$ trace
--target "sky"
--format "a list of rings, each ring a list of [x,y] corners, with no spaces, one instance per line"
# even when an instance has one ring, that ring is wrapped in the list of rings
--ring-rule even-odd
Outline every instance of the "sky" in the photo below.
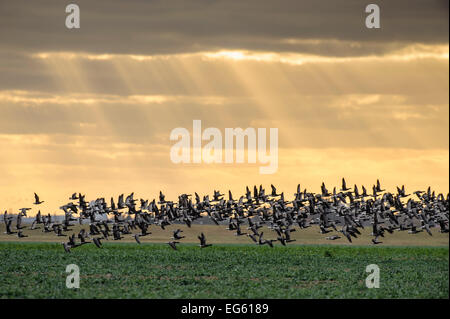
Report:
[[[449,190],[449,68],[448,1],[379,1],[381,29],[367,29],[365,24],[367,2],[354,0],[298,1],[279,0],[219,1],[210,0],[138,1],[73,1],[80,7],[80,29],[66,29],[65,1],[0,1],[0,208],[15,211],[22,207],[32,207],[36,191],[45,202],[41,207],[44,212],[58,212],[73,192],[81,192],[91,199],[135,192],[137,198],[154,199],[161,189],[169,200],[182,193],[207,195],[218,189],[225,193],[230,189],[237,197],[245,192],[245,186],[274,184],[290,198],[300,182],[302,188],[318,192],[323,181],[331,190],[345,176],[349,185],[365,185],[369,190],[379,177],[383,186],[393,191],[404,183],[408,191],[431,188],[446,194]],[[182,127],[192,131],[193,120],[201,120],[203,128],[278,128],[278,171],[269,175],[259,174],[260,164],[175,164],[170,159],[170,150],[174,143],[169,137],[173,128]]]

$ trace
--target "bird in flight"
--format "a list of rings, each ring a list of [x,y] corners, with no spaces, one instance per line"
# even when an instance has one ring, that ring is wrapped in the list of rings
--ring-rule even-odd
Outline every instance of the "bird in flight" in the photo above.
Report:
[[[44,203],[44,201],[40,201],[39,196],[35,193],[34,192],[35,202],[32,204],[39,205],[41,204]]]
[[[200,245],[198,245],[202,248],[204,248],[212,246],[212,244],[206,244],[206,238],[203,232],[202,232],[200,236],[198,236],[199,241],[200,239]]]

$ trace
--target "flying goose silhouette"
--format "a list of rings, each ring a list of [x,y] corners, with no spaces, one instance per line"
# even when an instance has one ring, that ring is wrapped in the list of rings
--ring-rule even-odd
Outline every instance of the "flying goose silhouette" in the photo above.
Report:
[[[220,191],[214,190],[212,201],[209,194],[200,196],[197,192],[192,200],[189,194],[180,194],[177,201],[169,201],[160,190],[159,202],[144,198],[134,199],[134,192],[127,196],[120,195],[116,204],[113,197],[108,204],[104,197],[88,200],[80,193],[74,193],[69,198],[70,202],[59,206],[64,212],[63,220],[55,219],[49,214],[44,216],[39,210],[26,235],[23,234],[24,225],[23,220],[30,208],[21,208],[16,219],[4,213],[3,220],[8,235],[15,234],[20,238],[34,234],[38,224],[43,223],[42,232],[64,237],[71,227],[73,222],[79,222],[83,230],[77,235],[81,243],[75,243],[75,233],[70,236],[66,244],[69,250],[98,240],[107,239],[112,235],[114,240],[122,240],[127,233],[139,242],[141,237],[150,234],[148,230],[150,225],[159,225],[164,231],[166,226],[176,223],[181,223],[191,227],[198,220],[208,218],[216,225],[222,225],[222,221],[227,221],[228,229],[238,236],[246,235],[256,244],[273,246],[273,242],[280,242],[283,246],[292,241],[291,232],[296,230],[297,224],[300,229],[317,226],[321,233],[329,233],[335,231],[344,235],[350,243],[361,234],[360,230],[368,225],[372,225],[372,244],[379,244],[378,239],[396,231],[407,231],[411,234],[426,231],[431,237],[433,227],[437,227],[442,234],[448,232],[450,194],[438,194],[430,187],[426,190],[416,190],[413,197],[406,193],[404,184],[393,193],[382,189],[379,178],[372,188],[372,194],[368,195],[363,184],[361,193],[356,185],[351,189],[347,186],[345,176],[340,187],[333,187],[330,194],[323,181],[319,194],[306,190],[302,192],[299,183],[292,200],[286,200],[283,192],[279,192],[272,183],[270,195],[266,195],[263,185],[253,186],[253,194],[249,186],[245,186],[245,194],[241,196],[233,196],[232,192],[228,190],[228,198],[224,199]],[[261,230],[264,226],[278,233],[275,240],[265,240]],[[175,231],[172,238],[174,242],[183,238],[181,229]],[[203,233],[199,238],[201,247],[208,247]],[[243,222],[248,223],[249,234],[242,232]],[[328,241],[339,239],[338,234],[325,237]],[[36,193],[35,200],[36,205],[43,203]],[[12,223],[15,219],[17,232],[12,232]],[[139,209],[135,202],[141,203]],[[341,229],[337,230],[338,225],[342,225]],[[84,223],[90,226],[83,227]]]
[[[95,245],[99,248],[102,248],[101,238],[97,237],[93,237],[92,240]]]
[[[341,191],[347,191],[351,189],[349,188],[347,188],[345,178],[342,178],[342,184]]]
[[[200,241],[200,245],[198,245],[202,248],[205,248],[213,245],[211,244],[206,244],[206,238],[203,232],[202,232],[200,236],[198,236],[198,238]]]
[[[169,244],[169,245],[172,249],[177,250],[176,244],[180,243],[177,241],[171,241],[167,243]]]
[[[180,233],[183,232],[181,229],[176,229],[178,230],[173,231],[173,235],[172,239],[179,240],[183,239],[184,237],[185,239],[185,236],[181,236]]]
[[[32,204],[38,205],[44,203],[44,201],[40,201],[39,196],[35,193],[34,192],[35,202]]]

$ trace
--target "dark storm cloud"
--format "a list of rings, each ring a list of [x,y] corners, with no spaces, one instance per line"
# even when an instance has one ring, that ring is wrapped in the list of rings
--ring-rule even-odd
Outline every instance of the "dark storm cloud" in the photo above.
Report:
[[[287,0],[213,1],[209,0],[141,1],[74,1],[81,8],[81,30],[69,30],[65,28],[65,6],[70,2],[58,1],[34,1],[17,0],[0,2],[0,36],[2,48],[29,52],[44,51],[80,51],[116,53],[157,54],[216,50],[221,48],[280,51],[291,51],[335,56],[377,54],[396,48],[401,43],[448,43],[448,0],[435,1],[407,0],[397,1],[375,1],[381,8],[381,30],[367,29],[364,25],[366,1],[350,0],[307,1]],[[326,42],[331,39],[342,41],[334,46]],[[308,39],[321,40],[317,43],[301,42]],[[351,43],[361,41],[366,45],[356,46]],[[285,39],[301,40],[288,43]]]

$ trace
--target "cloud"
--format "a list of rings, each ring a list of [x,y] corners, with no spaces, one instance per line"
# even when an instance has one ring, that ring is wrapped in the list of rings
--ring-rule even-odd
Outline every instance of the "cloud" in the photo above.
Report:
[[[431,104],[425,100],[421,103],[416,103],[407,96],[383,94],[293,95],[287,97],[269,96],[274,105],[269,104],[267,111],[262,110],[260,99],[249,96],[238,97],[212,96],[167,96],[135,95],[125,96],[115,95],[71,94],[60,95],[38,92],[16,91],[0,91],[0,107],[3,115],[0,119],[0,134],[19,134],[80,136],[98,139],[104,137],[109,138],[107,144],[116,143],[133,143],[141,145],[171,145],[168,138],[172,129],[178,127],[185,127],[191,131],[193,119],[201,119],[203,128],[216,127],[223,130],[227,127],[278,127],[280,135],[280,146],[290,148],[309,147],[316,148],[339,147],[349,148],[356,147],[398,147],[418,149],[448,148],[448,105],[440,100],[441,104]]]
[[[9,54],[0,52],[0,69],[3,75],[0,79],[0,88],[12,90],[25,90],[128,95],[132,94],[151,95],[177,95],[240,96],[248,94],[248,88],[243,85],[243,81],[246,77],[247,86],[264,86],[264,91],[282,95],[295,93],[310,94],[343,94],[357,93],[374,94],[378,93],[426,95],[433,96],[444,96],[449,94],[435,94],[444,91],[448,85],[448,46],[420,46],[416,45],[381,57],[377,56],[337,58],[274,53],[221,51],[200,53],[151,56],[133,55],[98,55],[87,53],[65,52],[54,53],[43,52],[27,55],[18,55],[9,61]]]
[[[54,0],[33,2],[18,0],[7,4],[1,4],[0,17],[0,33],[2,40],[2,47],[27,52],[52,51],[83,51],[101,53],[127,53],[148,55],[186,52],[215,51],[219,48],[226,48],[230,50],[249,50],[283,52],[300,52],[318,55],[346,56],[379,54],[399,47],[399,43],[437,43],[444,44],[448,42],[448,2],[444,0],[426,1],[414,0],[380,1],[382,28],[378,30],[370,30],[365,27],[365,4],[357,0],[300,1],[294,0],[272,1],[268,0],[228,1],[193,0],[188,2],[180,0],[168,1],[94,1],[81,0],[77,1],[81,11],[81,29],[69,30],[64,27],[66,3]]]
[[[64,25],[66,3],[49,0],[34,2],[19,0],[0,4],[0,118],[0,176],[0,205],[27,206],[34,191],[41,193],[50,212],[74,191],[86,192],[89,198],[134,191],[142,197],[151,198],[161,189],[172,198],[182,191],[208,193],[212,188],[242,192],[245,185],[277,183],[284,190],[295,189],[298,182],[313,190],[323,182],[337,184],[342,176],[348,176],[350,182],[368,186],[380,177],[389,189],[403,182],[413,189],[423,189],[430,185],[440,191],[448,191],[449,100],[448,53],[448,1],[377,1],[381,8],[381,30],[370,30],[364,27],[364,4],[356,0],[303,1],[289,0],[212,1],[208,0],[175,1],[90,1],[78,0],[81,10],[81,30],[67,30]],[[176,165],[170,162],[170,131],[177,127],[191,128],[193,119],[201,119],[203,128],[252,127],[279,127],[279,170],[273,176],[258,175],[258,165]]]

